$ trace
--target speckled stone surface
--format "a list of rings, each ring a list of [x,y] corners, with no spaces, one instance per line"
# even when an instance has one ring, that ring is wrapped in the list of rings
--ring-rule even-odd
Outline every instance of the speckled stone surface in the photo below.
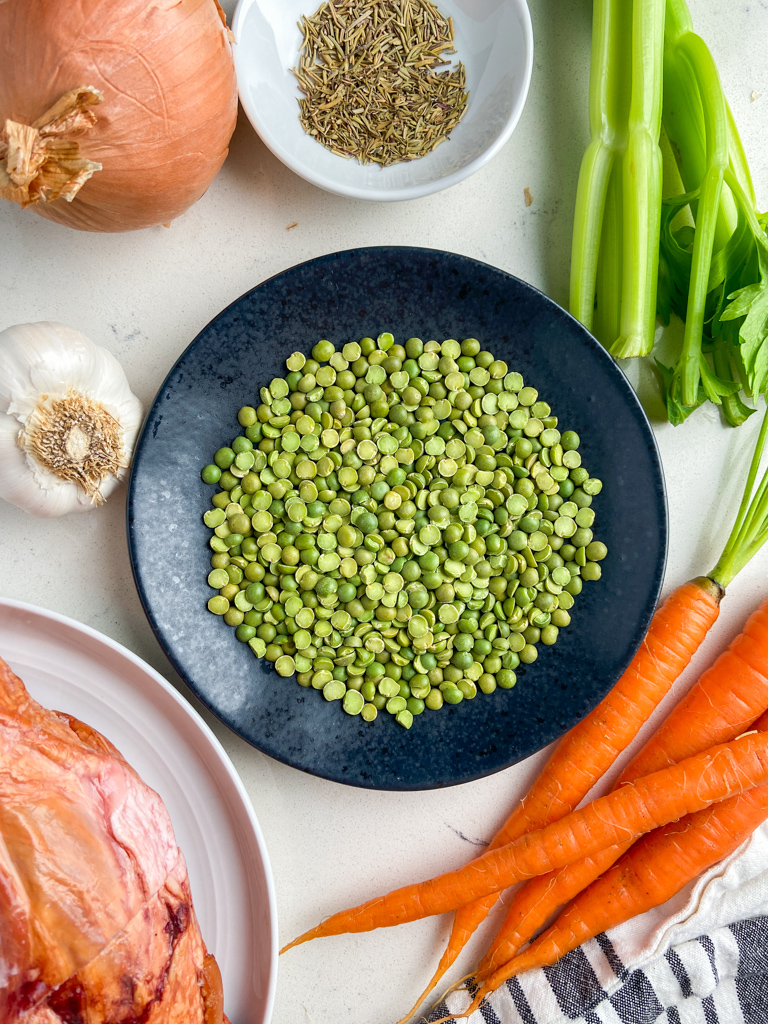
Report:
[[[535,64],[529,97],[520,124],[501,153],[476,175],[454,188],[413,203],[375,204],[345,200],[322,192],[291,173],[266,149],[242,114],[228,158],[206,195],[171,227],[111,235],[70,231],[7,203],[0,203],[0,326],[50,318],[77,327],[120,359],[135,393],[148,409],[169,369],[205,324],[240,294],[285,269],[328,252],[381,244],[425,246],[462,253],[527,280],[564,305],[568,300],[571,235],[579,165],[589,137],[587,104],[592,5],[581,0],[537,0],[529,4],[534,25]],[[335,784],[284,765],[248,744],[214,717],[182,682],[155,639],[132,579],[124,531],[126,488],[121,486],[99,510],[49,521],[36,521],[14,506],[0,502],[0,593],[76,618],[128,647],[174,684],[202,714],[230,755],[248,791],[266,838],[276,882],[281,945],[339,909],[460,865],[481,851],[541,769],[548,749],[482,780],[446,789],[405,792],[366,790]],[[395,928],[313,942],[280,957],[277,996],[272,1024],[389,1024],[400,1019],[430,978],[447,942],[452,920],[448,914]],[[662,597],[687,579],[710,571],[728,537],[760,424],[756,415],[736,431],[724,427],[715,408],[700,408],[679,428],[665,422],[651,359],[623,364],[651,420],[665,469],[670,515],[669,554]],[[760,209],[768,208],[768,7],[764,2],[723,5],[707,0],[688,0],[696,27],[710,45],[748,156]],[[738,576],[722,605],[718,620],[689,667],[596,792],[603,792],[698,676],[729,643],[767,594],[768,550],[764,549]],[[492,913],[444,979],[449,986],[477,965],[501,922]],[[681,324],[659,331],[659,358],[670,363],[682,342]],[[235,0],[221,0],[231,18]]]
[[[666,555],[667,519],[664,486],[656,445],[642,409],[621,371],[580,325],[540,292],[499,270],[463,256],[410,247],[374,247],[327,255],[288,270],[248,292],[213,320],[182,355],[163,384],[148,417],[134,463],[128,505],[130,554],[141,599],[162,646],[190,687],[221,720],[256,747],[290,765],[334,781],[378,789],[425,789],[472,781],[516,763],[560,736],[600,700],[629,662],[647,626],[660,591]],[[595,535],[610,548],[600,582],[587,584],[575,603],[572,622],[552,648],[541,647],[537,663],[519,670],[517,687],[420,715],[408,731],[384,713],[371,725],[344,713],[339,702],[327,703],[320,693],[282,678],[234,637],[234,631],[207,611],[210,532],[201,521],[214,489],[201,483],[199,469],[240,431],[235,417],[241,405],[258,403],[258,389],[285,372],[285,357],[326,337],[338,344],[390,330],[398,340],[473,336],[516,371],[549,402],[562,428],[578,431],[585,466],[606,485],[592,505],[597,514]]]

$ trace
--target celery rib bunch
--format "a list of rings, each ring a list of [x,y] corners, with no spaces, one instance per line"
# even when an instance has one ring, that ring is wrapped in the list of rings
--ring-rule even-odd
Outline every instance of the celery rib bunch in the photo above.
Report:
[[[754,191],[744,151],[711,52],[694,30],[685,0],[595,0],[590,95],[591,141],[581,167],[575,222],[571,280],[571,310],[616,357],[649,355],[653,347],[656,312],[668,324],[671,311],[686,321],[682,349],[675,366],[659,365],[669,421],[677,425],[706,400],[721,407],[728,424],[739,425],[755,410],[744,400],[766,391],[768,380],[768,243],[765,218],[757,213]],[[674,161],[683,192],[661,200],[661,169],[652,175],[661,128],[668,138],[663,157]]]

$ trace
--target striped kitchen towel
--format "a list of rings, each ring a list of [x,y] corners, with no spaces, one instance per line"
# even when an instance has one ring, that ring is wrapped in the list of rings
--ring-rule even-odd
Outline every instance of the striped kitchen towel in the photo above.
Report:
[[[469,1017],[469,1024],[768,1024],[768,823],[757,830],[741,848],[663,905],[602,935],[570,953],[554,967],[531,971],[510,980]],[[468,1005],[467,992],[454,992],[414,1023],[436,1020],[461,1011]]]

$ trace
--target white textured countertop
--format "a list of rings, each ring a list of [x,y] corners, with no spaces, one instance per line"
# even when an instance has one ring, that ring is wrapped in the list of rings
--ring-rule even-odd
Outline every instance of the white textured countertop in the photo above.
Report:
[[[60,227],[5,203],[0,209],[0,327],[49,318],[75,326],[114,353],[147,408],[174,360],[208,321],[244,291],[292,265],[334,250],[381,244],[419,245],[455,251],[491,263],[536,285],[562,304],[567,301],[571,225],[579,160],[587,137],[586,95],[591,24],[589,0],[531,0],[536,52],[531,90],[524,114],[510,142],[485,169],[449,191],[413,203],[372,205],[327,195],[292,174],[268,152],[242,115],[225,166],[202,200],[170,227],[118,235],[89,235]],[[240,740],[203,711],[242,776],[265,834],[275,878],[282,943],[332,912],[407,881],[434,874],[464,860],[489,838],[544,757],[543,753],[489,779],[443,791],[401,794],[364,792],[310,777],[270,759]],[[50,521],[34,519],[0,501],[0,594],[36,604],[82,621],[129,647],[184,691],[153,636],[134,588],[127,556],[123,486],[101,510]],[[441,918],[368,935],[328,939],[294,950],[280,960],[273,1024],[384,1024],[397,1020],[423,986],[448,934],[449,921]],[[713,410],[699,410],[679,429],[659,421],[657,404],[649,403],[670,494],[670,551],[664,591],[711,568],[728,533],[758,425],[756,416],[736,431],[722,425]],[[695,22],[714,52],[752,169],[759,203],[768,204],[768,67],[765,60],[768,4],[760,0],[723,5],[710,0],[690,0]],[[733,584],[716,628],[676,689],[678,694],[729,641],[768,591],[768,549]],[[482,941],[482,930],[452,976],[467,972]],[[524,188],[534,197],[527,208]]]

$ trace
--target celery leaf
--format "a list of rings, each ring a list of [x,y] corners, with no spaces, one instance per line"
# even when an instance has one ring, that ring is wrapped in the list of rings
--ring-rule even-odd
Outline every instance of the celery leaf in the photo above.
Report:
[[[744,367],[749,388],[754,395],[764,392],[768,386],[768,287],[768,253],[762,243],[758,248],[759,268],[760,280],[728,295],[729,305],[720,314],[720,321],[743,319],[738,331],[739,351]]]

